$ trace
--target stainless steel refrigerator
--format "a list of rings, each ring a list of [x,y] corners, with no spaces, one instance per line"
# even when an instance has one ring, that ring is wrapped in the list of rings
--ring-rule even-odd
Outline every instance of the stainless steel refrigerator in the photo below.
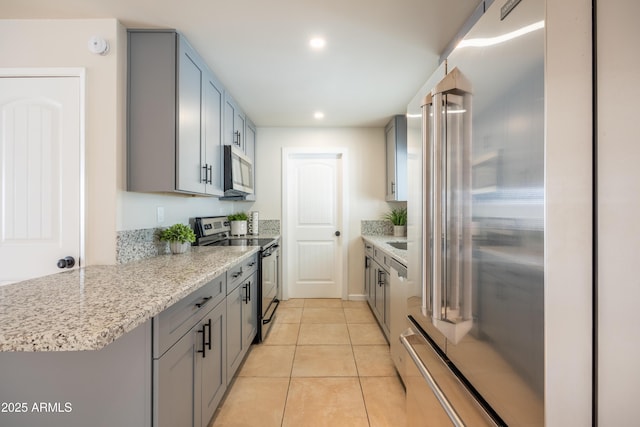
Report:
[[[407,389],[407,413],[410,426],[483,425],[536,426],[544,425],[544,251],[544,4],[543,0],[498,1],[490,6],[408,106],[409,229],[408,316],[410,326],[400,338],[406,350],[403,378]]]

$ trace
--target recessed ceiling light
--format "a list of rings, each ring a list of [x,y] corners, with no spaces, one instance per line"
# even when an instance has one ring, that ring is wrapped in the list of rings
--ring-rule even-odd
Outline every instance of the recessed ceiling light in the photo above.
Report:
[[[314,113],[314,118],[319,120],[324,118],[324,113],[320,111],[318,111]]]
[[[320,37],[315,37],[311,39],[310,38],[309,44],[312,49],[318,50],[323,49],[326,45],[326,41],[324,38]]]

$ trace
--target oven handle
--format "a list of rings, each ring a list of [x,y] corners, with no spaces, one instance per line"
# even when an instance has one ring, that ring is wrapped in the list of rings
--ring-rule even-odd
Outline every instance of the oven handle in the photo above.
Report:
[[[270,317],[267,319],[263,319],[262,322],[263,324],[267,324],[271,322],[272,321],[280,301],[277,298],[273,300],[273,301],[270,305],[276,304],[272,311]]]

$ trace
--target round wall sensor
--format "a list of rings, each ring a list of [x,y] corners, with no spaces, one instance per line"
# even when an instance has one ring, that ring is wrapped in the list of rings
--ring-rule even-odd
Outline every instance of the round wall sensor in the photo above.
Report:
[[[89,39],[88,44],[89,51],[95,54],[106,55],[109,50],[109,44],[106,40],[98,36],[94,36]]]

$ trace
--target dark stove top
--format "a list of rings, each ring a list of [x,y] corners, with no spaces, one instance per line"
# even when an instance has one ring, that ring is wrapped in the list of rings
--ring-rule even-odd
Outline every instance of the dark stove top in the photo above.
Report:
[[[259,246],[263,249],[269,246],[274,243],[276,239],[272,238],[255,238],[249,237],[245,238],[239,237],[234,237],[232,238],[226,239],[211,243],[208,245],[215,246]]]

